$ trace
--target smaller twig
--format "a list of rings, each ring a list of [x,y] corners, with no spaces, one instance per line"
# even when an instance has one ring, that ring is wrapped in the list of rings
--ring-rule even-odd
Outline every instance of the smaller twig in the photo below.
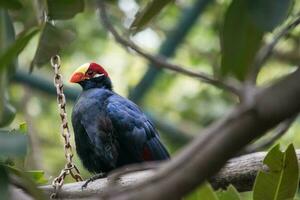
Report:
[[[295,116],[291,118],[286,120],[279,124],[270,138],[263,141],[259,143],[255,143],[248,146],[240,153],[242,154],[248,154],[260,151],[266,148],[271,146],[274,142],[284,135],[289,129],[295,120],[297,116]]]
[[[300,15],[298,15],[295,20],[288,24],[279,31],[277,35],[275,35],[272,41],[261,48],[257,55],[255,60],[254,61],[253,69],[250,74],[249,79],[250,82],[254,84],[256,81],[256,79],[261,68],[272,54],[273,50],[276,45],[280,40],[280,39],[288,34],[290,30],[294,29],[296,27],[300,24]]]
[[[207,83],[228,91],[239,96],[241,89],[241,87],[234,82],[227,82],[216,79],[210,75],[202,72],[197,72],[186,68],[180,65],[174,64],[167,61],[165,57],[152,55],[146,52],[141,48],[128,39],[123,38],[116,30],[112,25],[109,20],[107,14],[105,4],[102,0],[98,0],[98,7],[100,11],[100,17],[104,27],[112,34],[116,41],[120,44],[125,48],[129,48],[133,50],[140,55],[151,62],[157,67],[168,69],[188,76],[197,78]]]

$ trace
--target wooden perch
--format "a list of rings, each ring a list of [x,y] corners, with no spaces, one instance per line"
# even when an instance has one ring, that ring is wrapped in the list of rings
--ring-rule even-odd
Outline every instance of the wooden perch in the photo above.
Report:
[[[219,173],[210,179],[210,182],[215,189],[220,188],[226,188],[227,185],[232,184],[240,191],[250,191],[252,188],[258,170],[266,170],[267,168],[262,162],[267,152],[257,152],[255,153],[249,154],[234,158],[229,160]],[[104,179],[99,179],[89,184],[87,188],[82,190],[81,187],[84,182],[80,182],[65,184],[62,188],[59,194],[59,197],[65,199],[85,199],[88,197],[92,198],[98,194],[102,194],[105,190],[107,191],[108,182],[107,178],[102,178]],[[155,173],[155,170],[145,170],[145,171],[130,173],[125,175],[121,177],[118,183],[123,187],[135,184],[151,176]],[[46,186],[42,186],[40,187],[46,194],[48,197],[53,191],[51,184]],[[297,156],[300,164],[300,150],[297,150]]]

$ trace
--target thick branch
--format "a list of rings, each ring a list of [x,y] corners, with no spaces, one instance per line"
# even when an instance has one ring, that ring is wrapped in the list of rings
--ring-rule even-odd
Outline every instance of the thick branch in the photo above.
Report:
[[[258,152],[234,158],[228,161],[227,163],[217,175],[210,179],[210,182],[215,189],[222,188],[226,188],[229,184],[233,184],[239,191],[248,191],[252,190],[253,185],[257,172],[265,169],[262,162],[267,152]],[[64,185],[60,194],[60,197],[66,199],[83,198],[92,197],[96,194],[102,194],[105,189],[108,185],[108,181],[105,177],[104,179],[99,179],[91,183],[86,189],[82,190],[81,187],[84,182],[80,182],[67,184]],[[123,187],[134,184],[147,178],[151,177],[156,172],[153,170],[146,170],[144,171],[127,174],[119,179],[118,184],[121,184]],[[54,191],[51,185],[47,186],[42,186],[41,188],[48,196]],[[297,150],[297,154],[300,165],[300,150]]]
[[[131,49],[154,64],[158,67],[167,69],[186,75],[197,78],[207,83],[226,90],[238,95],[240,94],[241,87],[236,84],[235,82],[235,84],[222,81],[202,72],[197,72],[176,64],[171,63],[167,61],[164,57],[152,55],[146,52],[138,46],[131,41],[126,39],[122,37],[121,36],[112,25],[109,20],[106,11],[105,5],[103,1],[104,0],[98,0],[98,7],[100,11],[100,16],[104,27],[112,34],[116,41],[126,48],[130,48]]]

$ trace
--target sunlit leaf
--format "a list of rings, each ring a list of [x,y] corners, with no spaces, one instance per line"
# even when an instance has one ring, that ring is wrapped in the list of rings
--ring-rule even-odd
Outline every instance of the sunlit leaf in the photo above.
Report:
[[[48,181],[45,177],[45,172],[41,170],[33,170],[29,171],[24,172],[37,184],[44,184],[48,182]]]
[[[11,9],[21,9],[22,7],[22,5],[19,0],[0,0],[0,8]]]
[[[245,78],[252,64],[257,51],[260,47],[262,40],[263,32],[256,27],[251,21],[247,12],[247,1],[243,0],[233,0],[233,1],[227,11],[225,18],[224,25],[222,33],[222,50],[221,71],[223,75],[231,74],[241,80]]]
[[[227,190],[218,191],[217,193],[219,200],[240,200],[241,198],[237,190],[231,185],[227,188]]]
[[[25,156],[27,148],[27,136],[14,131],[12,132],[10,132],[0,131],[0,154],[1,156],[5,156],[18,157]]]
[[[271,149],[265,158],[263,162],[269,168],[267,172],[261,171],[257,175],[254,186],[253,197],[254,200],[280,200],[293,199],[297,191],[299,178],[299,172],[298,161],[296,153],[293,145],[292,144],[288,146],[285,152],[280,152],[280,146],[278,145]]]
[[[250,15],[253,20],[252,21],[262,30],[267,31],[271,31],[277,26],[283,22],[287,17],[289,12],[290,11],[293,4],[293,0],[247,0],[248,2],[248,6]]]
[[[210,185],[211,184],[205,183],[204,184],[200,186],[201,187],[190,194],[186,197],[185,196],[184,200],[199,200],[197,199],[206,200],[218,200],[218,198],[214,191]]]
[[[6,97],[2,97],[2,99],[0,101],[2,105],[1,104],[0,121],[0,127],[3,127],[9,125],[13,120],[16,114],[16,109],[4,98]],[[1,83],[1,79],[0,77],[0,81]]]
[[[48,12],[49,17],[54,20],[59,19],[68,19],[72,18],[78,13],[83,12],[84,8],[84,1],[82,0],[47,0]]]
[[[39,30],[39,29],[35,27],[28,30],[27,30],[19,36],[13,44],[9,47],[8,47],[6,51],[0,55],[0,70],[9,65],[16,57],[26,46],[31,39]]]
[[[152,20],[155,16],[159,14],[162,9],[167,5],[172,2],[174,2],[174,0],[151,0],[146,6],[146,7],[137,13],[134,20],[131,25],[130,28],[133,32],[136,32],[140,30]]]
[[[19,127],[19,132],[23,133],[27,133],[28,129],[27,124],[24,122],[20,124]]]
[[[54,26],[49,23],[46,23],[43,28],[35,55],[31,65],[31,70],[34,68],[32,67],[36,65],[39,67],[49,62],[51,57],[59,53],[61,49],[62,49],[71,43],[75,38],[75,36],[73,32],[66,30],[62,30]]]

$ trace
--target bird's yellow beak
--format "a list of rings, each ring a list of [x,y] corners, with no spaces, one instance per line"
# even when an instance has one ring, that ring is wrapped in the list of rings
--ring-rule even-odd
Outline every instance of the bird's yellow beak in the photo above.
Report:
[[[75,70],[71,76],[70,80],[68,80],[72,83],[77,83],[84,80],[85,78],[86,80],[86,76],[85,75],[90,65],[90,63],[86,63],[82,65]]]

